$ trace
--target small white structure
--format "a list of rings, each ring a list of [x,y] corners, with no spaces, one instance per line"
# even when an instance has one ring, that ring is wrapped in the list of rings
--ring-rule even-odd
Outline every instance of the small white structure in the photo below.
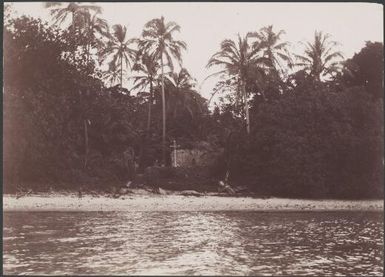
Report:
[[[210,150],[206,149],[174,149],[171,154],[172,167],[185,167],[206,166],[210,166],[214,164],[222,153],[223,149]]]
[[[203,151],[194,149],[191,150],[187,149],[177,149],[172,151],[171,160],[172,158],[172,166],[175,167],[193,167],[197,165],[205,165],[203,164],[202,163],[202,157],[205,153]]]

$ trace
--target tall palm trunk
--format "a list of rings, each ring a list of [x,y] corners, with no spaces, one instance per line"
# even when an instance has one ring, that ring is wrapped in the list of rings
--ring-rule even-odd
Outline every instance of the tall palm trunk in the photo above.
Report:
[[[92,43],[92,39],[90,36],[86,46],[86,53],[87,65],[90,61],[90,58],[91,54],[90,54]]]
[[[86,55],[86,63],[88,66],[89,60],[89,53],[88,42],[83,46],[83,50]]]
[[[162,86],[161,84],[162,90],[162,166],[165,166],[166,162],[166,104],[165,100],[164,81],[164,77],[163,58],[163,52],[161,55],[161,80]]]
[[[86,46],[86,56],[87,66],[90,60],[90,47],[88,43]]]
[[[84,125],[84,129],[85,143],[85,151],[84,168],[86,169],[88,161],[89,146],[88,141],[88,130],[87,121],[85,118],[83,121]]]
[[[72,36],[73,40],[75,37],[76,32],[75,31],[75,12],[72,12],[72,25],[70,26],[73,38]],[[75,55],[76,49],[75,47],[72,53],[72,58],[75,59]]]
[[[140,143],[139,158],[139,167],[141,171],[144,167],[144,159],[145,149],[148,149],[148,147],[150,140],[151,117],[152,111],[153,91],[152,77],[150,79],[150,94],[148,104],[147,124],[147,131],[144,137],[143,138],[141,145]]]
[[[250,124],[249,111],[248,98],[247,100],[246,85],[245,83],[242,79],[242,94],[244,99],[245,107],[246,122],[246,126],[247,134],[250,134]]]
[[[87,120],[84,116],[83,122],[84,130],[84,140],[85,144],[84,155],[84,169],[86,169],[88,161],[89,146],[88,143],[88,131]],[[72,12],[72,21],[71,30],[73,37],[74,39],[76,34],[75,17],[75,12]],[[75,58],[76,48],[72,51],[72,56],[74,60]],[[79,90],[80,103],[82,103],[81,99],[82,97],[81,91]]]
[[[153,90],[152,77],[150,80],[150,93],[148,106],[148,110],[147,127],[147,135],[149,136],[150,133],[151,121],[152,104],[153,98],[152,99]]]
[[[121,57],[120,70],[120,76],[121,74],[120,79],[120,84],[122,89],[123,77],[123,56]]]

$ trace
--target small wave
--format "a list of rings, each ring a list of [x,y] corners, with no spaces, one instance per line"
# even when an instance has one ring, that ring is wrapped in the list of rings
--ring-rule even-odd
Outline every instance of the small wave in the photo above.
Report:
[[[74,237],[72,238],[61,238],[55,239],[55,241],[62,242],[72,242],[77,241],[81,238]]]
[[[21,237],[3,237],[4,242],[5,241],[10,240],[14,240],[19,238]]]

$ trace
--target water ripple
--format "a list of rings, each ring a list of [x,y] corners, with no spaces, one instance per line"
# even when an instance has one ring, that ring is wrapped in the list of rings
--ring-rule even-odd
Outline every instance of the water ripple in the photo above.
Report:
[[[4,248],[3,265],[5,274],[65,274],[76,275],[80,274],[181,275],[340,275],[383,275],[383,214],[374,212],[362,213],[346,212],[308,213],[208,212],[77,212],[70,213],[58,212],[31,213],[19,212],[5,212],[4,217]]]

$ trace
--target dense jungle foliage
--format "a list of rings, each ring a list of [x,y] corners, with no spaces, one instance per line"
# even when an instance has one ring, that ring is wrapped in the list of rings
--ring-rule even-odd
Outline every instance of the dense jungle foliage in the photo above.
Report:
[[[101,18],[98,6],[84,6],[72,3],[68,6],[49,7],[58,24],[51,25],[41,20],[24,16],[16,18],[5,17],[3,33],[4,64],[3,117],[3,177],[4,191],[14,191],[20,186],[39,188],[77,188],[81,185],[105,189],[114,184],[123,183],[135,178],[127,163],[134,160],[139,174],[147,167],[159,164],[170,165],[170,146],[174,138],[184,148],[194,148],[207,141],[213,149],[224,149],[224,155],[209,171],[214,179],[223,179],[228,170],[231,184],[244,185],[261,195],[325,198],[360,198],[383,197],[384,166],[383,149],[383,43],[369,42],[351,58],[345,60],[328,35],[316,31],[313,41],[305,44],[303,54],[288,53],[288,43],[281,41],[282,31],[274,32],[271,25],[234,40],[226,39],[208,62],[208,67],[219,67],[219,81],[213,92],[221,96],[220,103],[211,112],[208,99],[203,98],[196,89],[195,80],[183,66],[178,72],[172,63],[181,63],[185,42],[174,40],[173,33],[181,29],[178,25],[161,17],[147,22],[141,38],[129,38],[126,28],[121,25],[110,26]],[[58,26],[66,15],[71,15],[72,22],[67,29]],[[131,84],[126,87],[122,84],[126,81]]]

